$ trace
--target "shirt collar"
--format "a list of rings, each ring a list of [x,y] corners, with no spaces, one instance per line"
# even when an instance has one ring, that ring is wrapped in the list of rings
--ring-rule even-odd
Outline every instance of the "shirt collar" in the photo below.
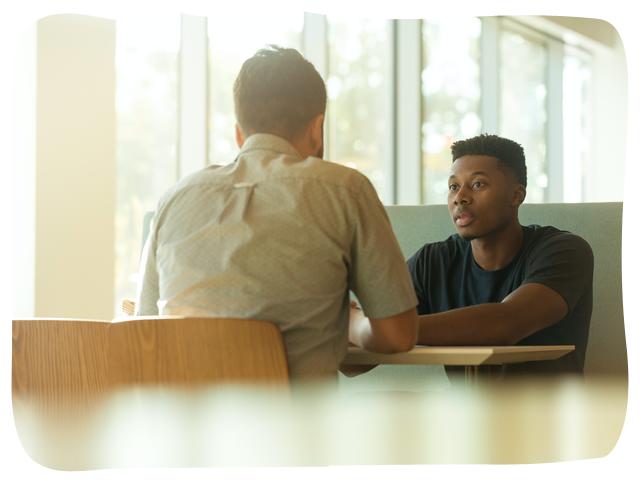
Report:
[[[275,135],[264,133],[257,133],[249,136],[245,141],[239,153],[241,155],[253,150],[271,150],[283,154],[299,157],[301,157],[298,151],[286,140],[281,137]]]

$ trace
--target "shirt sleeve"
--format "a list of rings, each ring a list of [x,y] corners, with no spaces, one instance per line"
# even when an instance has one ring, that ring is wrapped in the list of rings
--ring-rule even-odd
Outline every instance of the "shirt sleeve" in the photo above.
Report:
[[[527,263],[527,269],[523,283],[537,283],[542,284],[552,289],[562,296],[567,304],[569,311],[573,311],[581,297],[592,288],[594,261],[592,250],[588,243],[579,236],[566,232],[561,232],[539,242],[531,251]]]
[[[138,291],[136,297],[135,315],[158,315],[158,308],[157,304],[159,297],[159,278],[157,270],[155,250],[156,250],[156,237],[155,218],[154,218],[142,253],[139,274]]]
[[[425,270],[425,259],[428,255],[427,251],[429,246],[429,243],[421,248],[411,257],[407,261],[407,266],[417,298],[418,303],[417,310],[418,314],[422,315],[431,313],[428,296],[425,292],[429,290],[426,284],[427,280],[427,273]]]
[[[354,230],[350,258],[351,262],[349,272],[349,287],[356,295],[366,316],[370,318],[383,318],[402,313],[416,306],[417,302],[416,296],[404,258],[385,210],[370,182],[363,176],[364,185],[355,199],[354,212]]]

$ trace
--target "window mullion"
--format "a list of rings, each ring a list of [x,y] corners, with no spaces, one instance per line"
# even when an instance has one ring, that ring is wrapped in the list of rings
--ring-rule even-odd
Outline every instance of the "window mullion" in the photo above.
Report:
[[[395,163],[396,179],[395,188],[396,192],[395,201],[399,204],[422,204],[422,169],[421,148],[422,102],[421,87],[422,51],[421,20],[398,20],[396,24],[395,60],[395,100],[396,104],[395,147]]]
[[[190,173],[206,166],[208,155],[208,58],[207,21],[206,17],[181,15],[181,40],[179,57],[178,100],[178,156],[177,177],[181,178]]]
[[[312,63],[326,82],[328,71],[328,51],[327,28],[327,19],[325,15],[310,13],[305,13],[304,17],[303,40],[302,44],[303,56]]]
[[[328,56],[327,19],[326,15],[305,12],[302,39],[302,52],[306,59],[311,62],[324,80],[327,81],[328,73]],[[328,152],[329,133],[327,128],[328,112],[325,112],[325,121],[324,138],[325,152]]]
[[[547,115],[546,133],[547,137],[547,170],[548,184],[546,200],[552,202],[563,202],[563,196],[563,90],[563,44],[555,39],[549,39],[548,46],[547,91],[546,105]]]
[[[500,127],[499,109],[500,103],[499,44],[499,19],[495,17],[481,17],[482,23],[480,65],[481,71],[480,75],[481,81],[481,110],[482,132],[495,134],[499,133]]]

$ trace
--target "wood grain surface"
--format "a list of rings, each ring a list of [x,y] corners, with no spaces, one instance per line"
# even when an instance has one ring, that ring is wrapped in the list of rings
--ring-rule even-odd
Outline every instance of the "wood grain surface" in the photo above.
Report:
[[[193,386],[223,383],[261,383],[288,386],[288,369],[281,334],[277,326],[269,322],[255,320],[228,318],[138,317],[119,322],[70,319],[25,319],[13,321],[12,386],[14,401],[31,401],[54,402],[79,396],[92,397],[123,386],[139,385],[162,386],[168,385]]]

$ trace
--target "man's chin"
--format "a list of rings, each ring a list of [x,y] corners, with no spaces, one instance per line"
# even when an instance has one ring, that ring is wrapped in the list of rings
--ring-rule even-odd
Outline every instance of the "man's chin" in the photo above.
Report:
[[[457,231],[459,236],[463,239],[469,241],[476,239],[479,236],[471,232],[467,231],[458,229]]]

